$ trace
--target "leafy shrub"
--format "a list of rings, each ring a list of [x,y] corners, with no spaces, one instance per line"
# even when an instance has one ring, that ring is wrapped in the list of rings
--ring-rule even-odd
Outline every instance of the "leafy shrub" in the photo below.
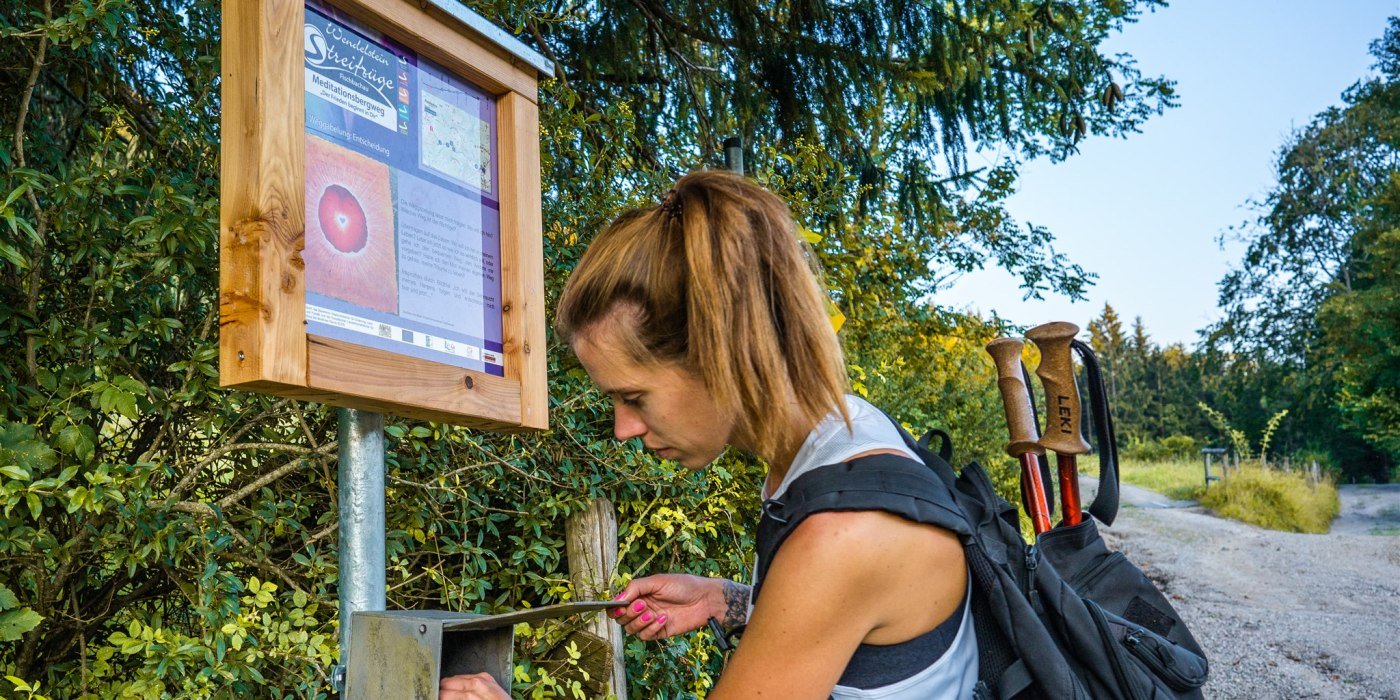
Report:
[[[1175,435],[1164,438],[1161,442],[1162,446],[1172,458],[1183,459],[1191,459],[1195,457],[1199,448],[1199,444],[1196,439],[1189,436],[1179,435]]]
[[[1246,465],[1229,473],[1228,479],[1216,482],[1203,495],[1201,503],[1219,515],[1274,530],[1313,533],[1326,533],[1340,509],[1336,488],[1329,478],[1314,485],[1301,473],[1292,473]]]
[[[1144,462],[1171,461],[1187,461],[1196,457],[1199,448],[1196,440],[1190,436],[1175,435],[1160,439],[1134,440],[1122,448],[1123,458]]]

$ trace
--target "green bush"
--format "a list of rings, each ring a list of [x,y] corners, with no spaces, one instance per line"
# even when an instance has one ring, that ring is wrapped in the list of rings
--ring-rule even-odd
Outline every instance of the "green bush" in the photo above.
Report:
[[[1302,473],[1286,472],[1248,465],[1229,473],[1228,477],[1212,485],[1201,498],[1201,503],[1219,515],[1274,530],[1311,533],[1326,533],[1340,509],[1336,488],[1329,477],[1314,485]]]
[[[1183,459],[1191,459],[1195,457],[1200,446],[1196,439],[1189,436],[1181,435],[1174,435],[1165,438],[1161,441],[1164,449],[1174,458]]]
[[[1181,435],[1175,435],[1160,439],[1133,440],[1121,449],[1124,458],[1144,462],[1152,462],[1173,460],[1178,461],[1187,461],[1196,457],[1199,444],[1193,437]]]

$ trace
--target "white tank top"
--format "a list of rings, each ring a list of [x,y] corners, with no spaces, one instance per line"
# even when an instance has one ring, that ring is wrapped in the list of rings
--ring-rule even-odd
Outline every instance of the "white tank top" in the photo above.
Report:
[[[847,395],[846,402],[852,425],[849,432],[839,412],[832,412],[814,428],[797,453],[788,471],[776,486],[766,479],[763,489],[765,500],[780,497],[797,477],[819,467],[845,461],[858,454],[875,450],[893,450],[917,460],[917,456],[908,449],[896,428],[882,412],[861,398]],[[931,698],[970,699],[977,681],[978,665],[975,634],[971,619],[971,605],[968,599],[963,606],[963,617],[953,642],[943,654],[915,674],[889,685],[868,689],[860,689],[837,685],[831,693],[836,699],[880,698],[886,700],[923,700]]]

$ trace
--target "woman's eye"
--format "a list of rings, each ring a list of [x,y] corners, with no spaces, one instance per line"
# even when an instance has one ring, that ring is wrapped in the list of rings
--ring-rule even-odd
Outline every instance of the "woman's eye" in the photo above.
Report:
[[[634,395],[632,396],[624,396],[620,397],[621,403],[630,407],[637,407],[641,405],[641,395]]]

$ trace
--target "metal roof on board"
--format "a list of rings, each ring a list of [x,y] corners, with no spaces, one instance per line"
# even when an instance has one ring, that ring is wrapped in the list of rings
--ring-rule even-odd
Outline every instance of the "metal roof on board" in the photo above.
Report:
[[[432,5],[460,22],[510,54],[532,66],[542,75],[552,77],[555,70],[554,63],[490,21],[454,0],[426,0],[427,4]]]

